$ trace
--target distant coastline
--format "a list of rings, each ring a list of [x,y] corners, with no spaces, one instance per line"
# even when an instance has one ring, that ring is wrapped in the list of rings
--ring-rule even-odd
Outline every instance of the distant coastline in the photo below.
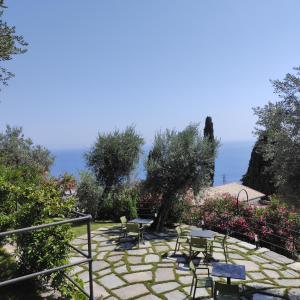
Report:
[[[238,182],[247,169],[254,141],[236,141],[234,142],[222,142],[218,154],[216,161],[215,178],[214,185],[218,185],[223,184],[223,181],[227,182]],[[80,171],[86,170],[86,166],[83,154],[89,149],[85,149],[77,149],[55,150],[51,151],[55,157],[55,161],[50,173],[54,176],[58,176],[67,172],[72,174],[78,179]],[[148,145],[144,147],[144,153],[133,175],[136,179],[145,179],[145,172],[143,162],[151,146]]]

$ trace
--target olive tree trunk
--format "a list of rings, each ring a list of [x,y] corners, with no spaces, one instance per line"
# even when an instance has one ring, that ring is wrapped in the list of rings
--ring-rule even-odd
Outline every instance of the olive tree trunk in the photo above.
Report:
[[[163,231],[164,226],[167,220],[168,215],[172,206],[172,204],[174,197],[170,197],[170,196],[168,197],[164,197],[157,216],[155,220],[154,221],[152,228],[154,228],[155,231],[159,232]]]

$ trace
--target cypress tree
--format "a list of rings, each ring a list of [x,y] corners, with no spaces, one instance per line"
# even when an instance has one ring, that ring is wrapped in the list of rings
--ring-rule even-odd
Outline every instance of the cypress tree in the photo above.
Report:
[[[214,144],[214,145],[213,149],[214,149],[215,148],[215,144],[214,131],[212,119],[210,116],[207,116],[205,122],[204,133],[204,137],[207,138],[210,142]],[[211,186],[213,186],[214,180],[215,166],[215,162],[213,159],[211,163],[211,167],[210,178]],[[214,154],[214,150],[213,151]]]
[[[247,186],[257,190],[268,195],[270,195],[276,192],[276,188],[274,184],[274,174],[272,174],[269,168],[271,163],[270,161],[265,161],[264,158],[263,147],[267,142],[267,136],[262,136],[258,138],[258,139],[253,148],[251,155],[247,172],[243,176],[241,180],[243,184]]]

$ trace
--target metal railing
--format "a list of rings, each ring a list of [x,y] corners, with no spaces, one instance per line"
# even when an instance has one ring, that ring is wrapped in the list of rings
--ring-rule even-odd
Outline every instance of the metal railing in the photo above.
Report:
[[[89,272],[89,294],[73,279],[69,275],[65,273],[64,274],[65,277],[90,300],[94,300],[93,289],[92,259],[91,236],[91,222],[92,218],[90,215],[86,215],[79,213],[75,213],[81,216],[76,218],[68,219],[61,221],[45,224],[24,228],[3,232],[0,233],[0,238],[18,234],[21,234],[38,230],[51,227],[58,226],[65,224],[69,224],[84,223],[87,225],[88,253],[87,254],[74,246],[70,244],[69,245],[72,249],[80,254],[85,258],[82,260],[53,268],[21,276],[3,281],[0,282],[0,287],[11,285],[19,282],[38,277],[38,276],[47,275],[79,265],[84,264],[88,264]]]

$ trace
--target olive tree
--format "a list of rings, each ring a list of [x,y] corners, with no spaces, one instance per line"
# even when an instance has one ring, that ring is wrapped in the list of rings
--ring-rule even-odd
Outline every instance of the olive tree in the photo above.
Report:
[[[179,132],[172,130],[167,130],[156,135],[153,146],[149,153],[148,158],[145,165],[147,170],[146,185],[151,192],[161,195],[161,203],[157,217],[153,225],[157,231],[161,231],[168,217],[170,210],[174,203],[184,195],[191,187],[195,193],[199,192],[202,187],[209,186],[212,162],[215,158],[217,148],[215,144],[200,135],[197,124],[193,124],[186,127],[183,131]]]
[[[129,126],[122,132],[115,130],[114,132],[106,134],[99,134],[95,143],[89,152],[85,155],[88,167],[92,170],[98,182],[103,185],[106,191],[110,190],[115,186],[129,180],[130,175],[135,168],[138,162],[141,151],[141,147],[144,143],[143,138],[137,134],[133,126]]]

